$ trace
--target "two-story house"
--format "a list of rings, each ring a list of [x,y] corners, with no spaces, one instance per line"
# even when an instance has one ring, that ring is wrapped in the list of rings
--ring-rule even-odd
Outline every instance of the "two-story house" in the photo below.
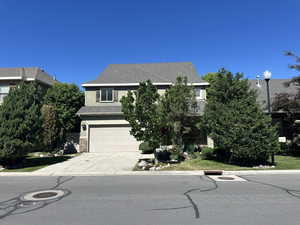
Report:
[[[13,88],[17,86],[21,81],[30,82],[35,81],[39,83],[46,88],[51,86],[57,81],[51,76],[43,70],[37,67],[32,67],[28,68],[0,68],[0,103],[1,105],[4,99],[8,94],[11,88]]]
[[[121,105],[120,101],[122,97],[126,95],[129,90],[134,90],[138,88],[140,82],[150,79],[157,88],[159,93],[163,94],[167,88],[174,84],[178,76],[186,76],[189,83],[195,87],[196,93],[196,98],[199,103],[199,107],[201,107],[201,102],[204,102],[206,98],[206,93],[205,89],[209,84],[202,80],[196,71],[192,63],[150,63],[148,64],[110,64],[95,80],[87,82],[82,85],[85,89],[85,106],[80,109],[77,114],[81,117],[80,152],[110,152],[123,150],[124,151],[137,151],[139,142],[136,141],[134,137],[129,134],[130,128],[129,123],[125,120],[121,109]]]

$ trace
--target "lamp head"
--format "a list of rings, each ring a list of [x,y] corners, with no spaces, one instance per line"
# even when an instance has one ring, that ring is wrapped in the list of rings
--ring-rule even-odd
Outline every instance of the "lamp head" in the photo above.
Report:
[[[265,80],[270,80],[271,78],[271,72],[267,70],[263,73],[264,77]]]

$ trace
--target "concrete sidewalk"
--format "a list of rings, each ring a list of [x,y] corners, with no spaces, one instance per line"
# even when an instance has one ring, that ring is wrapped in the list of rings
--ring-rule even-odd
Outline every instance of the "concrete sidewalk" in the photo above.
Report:
[[[204,175],[204,171],[201,170],[197,171],[111,171],[113,170],[100,172],[96,171],[68,171],[58,171],[54,172],[52,171],[39,170],[32,172],[0,172],[0,176],[122,176],[124,175],[129,176],[133,175],[150,176],[154,176],[159,175],[157,176],[172,175],[188,175],[197,176]],[[300,170],[247,170],[243,171],[223,171],[223,175],[277,175],[300,174]]]

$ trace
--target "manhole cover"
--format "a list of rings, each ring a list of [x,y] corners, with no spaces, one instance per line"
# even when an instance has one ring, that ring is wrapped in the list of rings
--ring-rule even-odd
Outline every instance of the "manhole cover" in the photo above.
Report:
[[[39,191],[28,193],[21,197],[26,201],[36,201],[51,200],[62,197],[66,194],[65,193],[63,190],[42,190],[44,191]]]
[[[39,193],[32,196],[34,198],[47,198],[52,197],[58,195],[56,192],[42,192],[44,193]]]
[[[232,177],[227,177],[223,176],[225,177],[218,177],[218,179],[225,180],[234,180],[234,178]]]

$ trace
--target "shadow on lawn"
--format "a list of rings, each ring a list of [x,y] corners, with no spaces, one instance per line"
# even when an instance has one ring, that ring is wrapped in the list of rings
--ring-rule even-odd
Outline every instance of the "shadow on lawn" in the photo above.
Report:
[[[53,157],[55,156],[49,157],[28,157],[21,163],[14,164],[13,166],[9,166],[2,170],[4,172],[31,172],[36,170],[47,166],[65,161],[73,157],[74,156],[67,155],[63,155],[65,156],[59,156]]]
[[[32,157],[26,158],[22,167],[23,168],[37,166],[46,166],[65,161],[73,157],[71,156],[57,156],[55,157]]]

